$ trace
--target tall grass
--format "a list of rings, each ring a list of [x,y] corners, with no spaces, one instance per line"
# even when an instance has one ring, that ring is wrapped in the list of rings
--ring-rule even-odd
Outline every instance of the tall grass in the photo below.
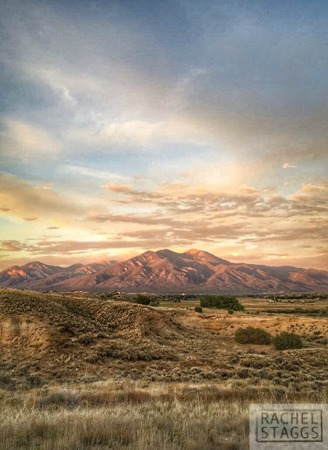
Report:
[[[0,446],[2,450],[33,450],[37,449],[48,450],[126,449],[151,450],[155,449],[170,450],[183,449],[187,450],[236,449],[247,449],[247,407],[225,402],[205,403],[196,401],[184,403],[180,401],[168,402],[157,401],[131,405],[127,402],[109,407],[90,408],[81,406],[74,410],[63,408],[45,411],[35,408],[22,408],[18,410],[9,406],[1,411]]]
[[[61,387],[2,394],[0,414],[0,450],[103,450],[107,449],[144,450],[160,449],[165,450],[248,450],[248,406],[250,402],[287,402],[310,400],[305,393],[300,397],[286,390],[277,390],[268,386],[259,390],[248,388],[241,389],[213,384],[196,385],[190,384],[153,384],[146,386],[130,383],[123,384],[97,383],[93,386],[78,386],[74,389],[65,389]]]

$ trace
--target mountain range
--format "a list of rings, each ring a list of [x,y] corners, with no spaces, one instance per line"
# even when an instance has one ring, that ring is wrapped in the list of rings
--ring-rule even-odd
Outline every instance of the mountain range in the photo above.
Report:
[[[192,249],[182,253],[177,253],[166,249],[157,251],[147,251],[126,261],[120,262],[114,261],[72,265],[66,268],[45,264],[41,262],[33,262],[20,266],[14,266],[0,272],[0,286],[36,290],[77,291],[102,292],[116,290],[131,292],[176,293],[233,293],[237,294],[273,292],[328,292],[328,272],[320,270],[299,268],[288,266],[275,267],[242,263],[232,263],[204,251]]]

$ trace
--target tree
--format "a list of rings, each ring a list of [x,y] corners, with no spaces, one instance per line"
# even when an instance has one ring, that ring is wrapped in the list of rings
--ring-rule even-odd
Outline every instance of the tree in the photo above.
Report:
[[[239,301],[235,296],[213,295],[207,295],[202,297],[201,296],[200,303],[201,307],[207,307],[221,309],[236,311],[240,311],[244,310],[243,304],[242,306]]]

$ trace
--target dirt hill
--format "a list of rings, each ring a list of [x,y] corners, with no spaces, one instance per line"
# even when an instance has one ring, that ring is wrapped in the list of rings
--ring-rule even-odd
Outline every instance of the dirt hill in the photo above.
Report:
[[[0,289],[0,340],[2,369],[11,366],[15,376],[21,373],[30,374],[41,373],[44,379],[54,379],[66,376],[77,378],[84,373],[92,374],[111,371],[108,363],[112,358],[125,361],[136,361],[166,359],[175,359],[171,342],[182,338],[184,329],[162,311],[158,311],[153,308],[126,302],[119,302],[88,298],[65,297],[54,294],[45,294],[29,291],[20,291],[8,289]]]
[[[89,297],[21,291],[1,288],[0,293],[0,389],[10,389],[35,387],[50,383],[88,382],[111,378],[126,379],[193,381],[216,379],[224,380],[238,377],[238,373],[244,374],[245,364],[255,365],[253,370],[247,370],[251,379],[258,377],[270,380],[275,379],[275,372],[283,369],[286,360],[298,371],[297,376],[309,381],[313,379],[325,379],[328,359],[327,347],[320,343],[314,347],[284,353],[286,359],[271,347],[264,350],[262,345],[256,350],[249,346],[245,349],[234,341],[234,332],[239,328],[254,324],[274,334],[283,330],[291,331],[323,341],[328,339],[328,321],[324,319],[296,316],[263,316],[240,313],[232,315],[208,311],[201,315],[192,310],[169,308],[157,308],[112,300],[102,300],[93,295]],[[260,371],[256,369],[256,363],[268,369]],[[280,384],[281,375],[276,376]]]

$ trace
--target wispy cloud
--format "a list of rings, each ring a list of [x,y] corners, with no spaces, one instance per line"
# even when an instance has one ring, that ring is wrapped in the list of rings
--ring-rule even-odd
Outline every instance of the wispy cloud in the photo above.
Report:
[[[4,241],[0,241],[0,251],[6,251],[15,252],[24,250],[26,248],[25,244],[22,243],[16,240],[2,240]]]
[[[131,185],[115,184],[108,184],[104,186],[107,187],[105,188],[112,192],[123,193],[128,192],[132,190],[132,186]]]
[[[39,218],[37,217],[23,217],[23,220],[25,221],[32,222],[30,221],[35,221]]]
[[[294,165],[292,165],[286,162],[286,163],[283,164],[282,168],[285,169],[292,169],[297,167]]]
[[[46,131],[37,126],[18,119],[8,118],[3,119],[5,140],[3,145],[9,146],[10,152],[13,152],[21,157],[26,157],[33,158],[35,155],[40,156],[51,155],[59,150],[60,146],[58,142]]]

